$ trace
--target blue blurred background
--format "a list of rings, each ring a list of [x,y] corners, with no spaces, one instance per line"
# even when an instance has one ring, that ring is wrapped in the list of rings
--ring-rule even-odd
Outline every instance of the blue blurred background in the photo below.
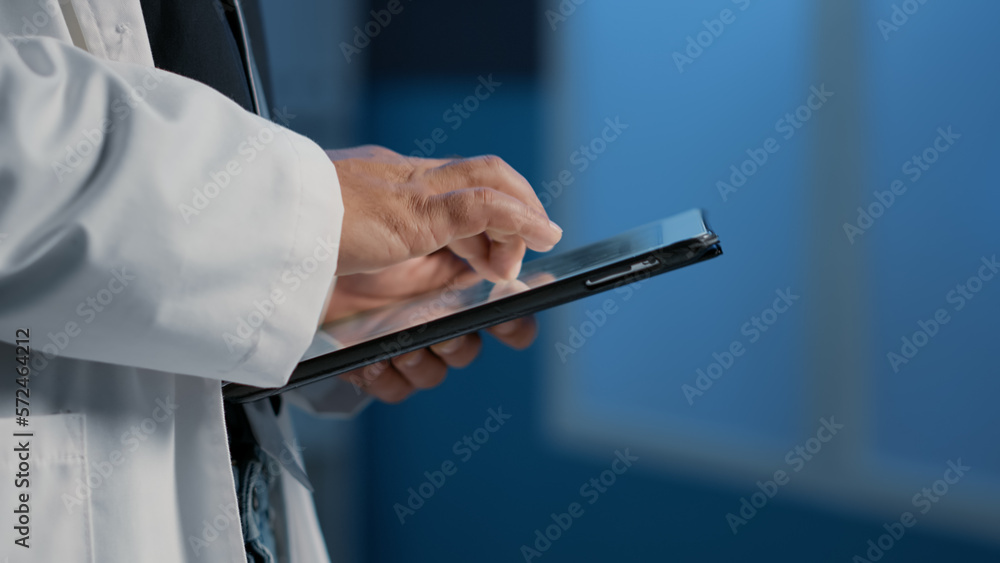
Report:
[[[542,314],[541,340],[524,354],[504,349],[489,338],[479,362],[399,406],[374,405],[351,422],[297,418],[332,559],[346,562],[633,561],[1000,561],[1000,371],[1000,278],[987,266],[1000,249],[998,171],[1000,140],[999,4],[972,0],[706,0],[614,2],[592,0],[400,1],[391,15],[388,0],[274,0],[262,2],[274,101],[295,115],[291,125],[330,148],[373,142],[416,157],[497,153],[530,179],[554,219],[566,229],[566,249],[693,207],[706,208],[727,253],[720,259]],[[414,510],[408,497],[450,460],[458,470]],[[510,416],[495,433],[478,433],[492,409]],[[556,523],[575,501],[584,512],[564,531]],[[618,453],[632,460],[620,475],[609,471]],[[460,442],[467,436],[489,437],[474,451]],[[609,295],[617,311],[594,322]],[[492,93],[475,98],[478,84],[493,81]],[[912,528],[897,524],[905,511],[915,515]],[[943,309],[948,322],[928,323]]]

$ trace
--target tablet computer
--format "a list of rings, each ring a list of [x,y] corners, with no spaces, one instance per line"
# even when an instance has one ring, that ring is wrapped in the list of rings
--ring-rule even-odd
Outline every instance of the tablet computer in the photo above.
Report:
[[[375,309],[361,312],[321,327],[287,384],[280,388],[264,389],[229,383],[223,389],[226,400],[239,403],[253,401],[344,373],[452,338],[709,259],[722,254],[718,237],[709,227],[701,210],[691,210],[570,251],[552,253],[524,263],[517,279],[496,284],[478,278],[458,286],[452,285]]]

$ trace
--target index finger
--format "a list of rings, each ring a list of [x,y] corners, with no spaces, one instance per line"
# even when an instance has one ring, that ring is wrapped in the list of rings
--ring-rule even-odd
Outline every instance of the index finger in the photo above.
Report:
[[[473,187],[490,187],[515,198],[547,216],[544,208],[531,185],[523,176],[501,158],[494,155],[484,155],[476,157],[454,160],[449,162],[430,171],[430,177],[435,184],[446,191],[450,191]]]
[[[543,252],[550,250],[561,239],[562,229],[548,218],[545,214],[534,209],[518,199],[490,188],[479,187],[451,191],[428,199],[428,210],[431,217],[431,226],[437,235],[437,242],[449,246],[454,240],[469,238],[484,233],[492,240],[507,240],[513,236],[522,238],[529,248]]]

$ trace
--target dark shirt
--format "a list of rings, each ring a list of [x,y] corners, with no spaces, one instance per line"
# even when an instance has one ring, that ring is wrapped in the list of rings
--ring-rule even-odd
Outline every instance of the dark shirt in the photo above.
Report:
[[[143,15],[150,43],[155,66],[209,85],[249,111],[254,111],[247,71],[244,64],[235,10],[229,3],[216,0],[141,0]]]

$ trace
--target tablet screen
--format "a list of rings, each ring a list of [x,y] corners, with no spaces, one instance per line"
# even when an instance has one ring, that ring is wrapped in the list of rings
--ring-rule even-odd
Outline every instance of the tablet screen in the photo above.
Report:
[[[700,210],[692,210],[568,252],[552,254],[524,263],[518,279],[495,284],[480,278],[474,278],[392,304],[359,313],[323,326],[302,360],[309,359],[390,334],[413,329],[416,336],[427,322],[484,305],[561,280],[583,274],[674,244],[690,240],[709,233]]]

